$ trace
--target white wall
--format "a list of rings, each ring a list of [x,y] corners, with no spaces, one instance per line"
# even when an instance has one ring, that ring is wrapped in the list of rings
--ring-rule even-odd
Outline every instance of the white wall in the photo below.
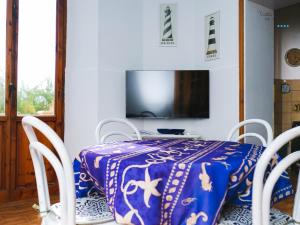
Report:
[[[300,67],[292,67],[288,65],[285,61],[285,55],[287,51],[292,48],[300,48],[300,14],[299,16],[300,8],[300,4],[292,6],[280,9],[275,11],[276,18],[276,24],[288,24],[290,28],[275,28],[275,39],[276,43],[275,48],[276,52],[275,65],[276,65],[275,70],[275,77],[278,79],[300,79]]]
[[[185,128],[188,132],[201,134],[203,138],[216,139],[224,139],[232,126],[238,122],[238,112],[239,108],[238,93],[238,1],[208,0],[199,1],[195,0],[169,1],[170,2],[177,2],[177,8],[178,14],[177,19],[178,23],[177,28],[177,47],[159,47],[159,4],[166,2],[162,0],[144,0],[143,9],[143,69],[210,69],[210,119],[204,119],[150,120],[144,120],[144,129],[156,131],[157,128]],[[221,42],[221,55],[219,60],[208,62],[204,61],[204,50],[205,46],[204,33],[204,20],[205,16],[217,11],[221,11],[221,30],[220,34]]]
[[[142,1],[138,0],[128,0],[124,1],[112,0],[100,0],[98,3],[98,8],[99,14],[98,18],[99,24],[99,49],[98,47],[99,57],[98,61],[99,69],[98,74],[99,78],[98,83],[98,106],[99,120],[110,117],[118,117],[125,118],[125,113],[126,109],[125,104],[125,71],[131,69],[140,69],[142,66],[142,10]],[[143,122],[135,119],[134,123],[139,129],[143,129]],[[118,128],[119,129],[123,129],[122,127]]]
[[[177,0],[178,8],[177,47],[159,47],[159,4],[165,1],[159,0],[132,0],[120,1],[90,0],[84,1],[74,0],[68,3],[68,26],[66,84],[65,141],[67,146],[75,155],[83,146],[94,144],[94,129],[99,120],[108,117],[125,117],[125,70],[132,69],[210,69],[210,119],[184,120],[136,120],[132,121],[141,129],[154,130],[160,127],[173,128],[185,128],[188,132],[201,134],[204,138],[215,139],[224,139],[232,126],[238,122],[238,112],[239,108],[238,93],[238,0],[227,1],[221,0]],[[221,11],[221,50],[220,59],[209,62],[204,61],[204,17],[219,10]]]
[[[274,99],[273,85],[274,83],[274,21],[273,10],[250,1],[246,1],[245,8],[245,119],[258,118],[266,120],[272,125],[273,123]],[[260,128],[250,128],[246,131],[256,131],[261,133],[264,130]]]
[[[65,142],[68,149],[75,155],[85,146],[95,144],[94,132],[99,120],[109,117],[125,117],[125,69],[132,69],[141,68],[142,64],[141,49],[142,38],[141,25],[141,20],[142,6],[140,0],[131,0],[121,1],[89,0],[85,1],[75,0],[68,3],[67,46],[67,56],[65,94]],[[142,126],[142,121],[136,121],[136,124],[141,130]]]
[[[78,0],[73,0],[68,2],[67,35],[67,53],[66,66],[65,89],[65,143],[70,152],[76,154],[82,147],[94,142],[94,127],[98,120],[98,71],[98,9],[98,0],[88,0],[84,1]]]

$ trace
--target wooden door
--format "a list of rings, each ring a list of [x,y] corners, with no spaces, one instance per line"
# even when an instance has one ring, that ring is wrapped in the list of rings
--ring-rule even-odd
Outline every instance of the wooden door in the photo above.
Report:
[[[5,81],[4,90],[5,100],[3,113],[1,115],[1,89],[0,92],[0,202],[28,198],[36,196],[36,191],[35,176],[31,159],[28,147],[28,141],[22,127],[21,121],[24,115],[32,115],[36,116],[51,126],[62,138],[64,130],[64,80],[65,58],[66,34],[66,0],[48,0],[44,1],[36,0],[2,0],[6,2],[6,43]],[[48,180],[50,185],[50,189],[53,193],[57,190],[56,179],[54,172],[48,164],[46,166]],[[48,143],[45,137],[39,134],[39,138],[45,143]],[[0,54],[0,65],[2,63]]]

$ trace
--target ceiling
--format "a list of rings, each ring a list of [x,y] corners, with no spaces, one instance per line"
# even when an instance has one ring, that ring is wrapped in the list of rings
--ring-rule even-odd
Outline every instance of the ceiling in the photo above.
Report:
[[[252,1],[265,6],[272,9],[277,9],[282,8],[298,3],[300,3],[300,0],[250,0]]]

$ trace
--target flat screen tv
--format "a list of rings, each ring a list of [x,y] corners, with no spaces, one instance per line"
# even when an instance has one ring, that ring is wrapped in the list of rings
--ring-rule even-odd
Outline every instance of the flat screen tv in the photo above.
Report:
[[[177,70],[175,71],[126,71],[126,117],[129,118],[209,118],[209,70]]]

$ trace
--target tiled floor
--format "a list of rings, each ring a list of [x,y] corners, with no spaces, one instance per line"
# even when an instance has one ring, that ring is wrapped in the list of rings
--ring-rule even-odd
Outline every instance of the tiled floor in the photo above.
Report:
[[[41,221],[38,214],[32,207],[33,203],[35,203],[38,201],[29,200],[25,200],[23,201],[13,202],[4,204],[0,204],[0,224],[11,225],[38,225],[42,222]],[[291,214],[292,210],[293,200],[294,199],[290,198],[276,205],[275,207],[281,210],[290,214]]]

